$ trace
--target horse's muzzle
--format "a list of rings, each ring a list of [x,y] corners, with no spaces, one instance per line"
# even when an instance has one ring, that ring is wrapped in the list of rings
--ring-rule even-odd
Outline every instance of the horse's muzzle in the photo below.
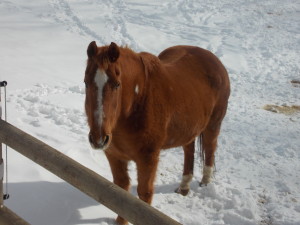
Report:
[[[92,148],[95,149],[104,150],[108,147],[110,140],[110,135],[106,135],[102,138],[98,139],[100,140],[94,140],[96,139],[92,136],[91,132],[88,137]]]

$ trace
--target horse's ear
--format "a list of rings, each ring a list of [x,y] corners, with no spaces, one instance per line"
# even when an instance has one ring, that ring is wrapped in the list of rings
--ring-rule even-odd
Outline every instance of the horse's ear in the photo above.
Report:
[[[120,53],[119,48],[114,42],[111,42],[111,43],[108,49],[108,56],[109,60],[111,63],[116,62],[118,58]]]
[[[97,53],[97,46],[95,41],[92,41],[89,45],[87,51],[88,58],[90,58],[94,57]]]

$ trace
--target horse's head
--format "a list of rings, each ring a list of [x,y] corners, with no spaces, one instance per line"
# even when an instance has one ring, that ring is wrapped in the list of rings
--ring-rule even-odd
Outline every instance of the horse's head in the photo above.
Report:
[[[111,43],[110,46],[100,47],[98,48],[95,42],[91,42],[88,47],[87,52],[88,58],[84,81],[86,86],[85,109],[90,130],[89,135],[89,142],[94,149],[102,149],[104,150],[110,145],[112,137],[112,131],[116,124],[116,122],[120,113],[121,81],[121,73],[118,61],[119,55],[120,53],[119,48],[115,43]]]

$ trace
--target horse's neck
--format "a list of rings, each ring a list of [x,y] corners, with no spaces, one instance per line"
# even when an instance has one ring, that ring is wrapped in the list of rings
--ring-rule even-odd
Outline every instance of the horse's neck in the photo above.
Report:
[[[131,64],[131,73],[129,78],[125,80],[132,82],[126,85],[127,90],[126,91],[127,98],[123,96],[123,100],[125,100],[123,109],[125,110],[125,114],[129,116],[137,108],[143,111],[143,110],[152,111],[152,107],[157,107],[157,105],[152,102],[161,103],[163,104],[168,102],[168,96],[167,89],[165,84],[168,84],[168,78],[165,73],[164,68],[159,59],[155,56],[151,54],[145,52],[138,54],[140,58],[135,61],[135,64]],[[162,109],[163,110],[167,110],[167,106]]]
[[[123,91],[122,96],[122,110],[123,114],[127,117],[133,110],[134,104],[142,100],[142,99],[145,94],[147,78],[145,72],[145,68],[142,61],[141,57],[137,54],[133,55],[126,56],[122,65],[122,75],[123,73],[122,81],[122,87]]]
[[[163,80],[166,76],[162,76],[162,65],[159,59],[155,56],[149,53],[143,52],[141,53],[136,53],[124,55],[122,66],[122,73],[124,76],[122,79],[123,94],[122,101],[122,111],[125,116],[129,116],[137,105],[147,104],[146,99],[149,100],[156,97],[154,92],[161,93],[164,91],[158,89],[163,89]]]

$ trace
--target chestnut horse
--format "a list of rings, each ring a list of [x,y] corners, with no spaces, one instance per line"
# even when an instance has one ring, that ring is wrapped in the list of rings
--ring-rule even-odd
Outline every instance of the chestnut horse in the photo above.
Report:
[[[160,53],[158,57],[146,52],[137,53],[126,47],[119,47],[113,42],[108,46],[97,47],[96,42],[91,42],[88,47],[87,52],[88,57],[84,80],[86,87],[85,109],[90,130],[88,138],[92,148],[104,150],[111,168],[114,183],[127,191],[130,186],[130,180],[127,169],[128,161],[132,160],[137,164],[138,184],[137,190],[139,198],[150,204],[153,196],[155,176],[159,159],[160,150],[179,146],[183,146],[184,154],[184,166],[182,180],[177,192],[185,195],[189,192],[189,188],[193,175],[195,141],[197,137],[201,138],[201,142],[205,163],[203,170],[203,177],[200,184],[206,184],[210,183],[214,162],[214,156],[221,124],[226,112],[230,90],[229,78],[225,68],[215,55],[208,51],[197,47],[189,46],[177,46],[169,48]],[[120,224],[127,224],[123,218],[118,217],[116,221]]]

